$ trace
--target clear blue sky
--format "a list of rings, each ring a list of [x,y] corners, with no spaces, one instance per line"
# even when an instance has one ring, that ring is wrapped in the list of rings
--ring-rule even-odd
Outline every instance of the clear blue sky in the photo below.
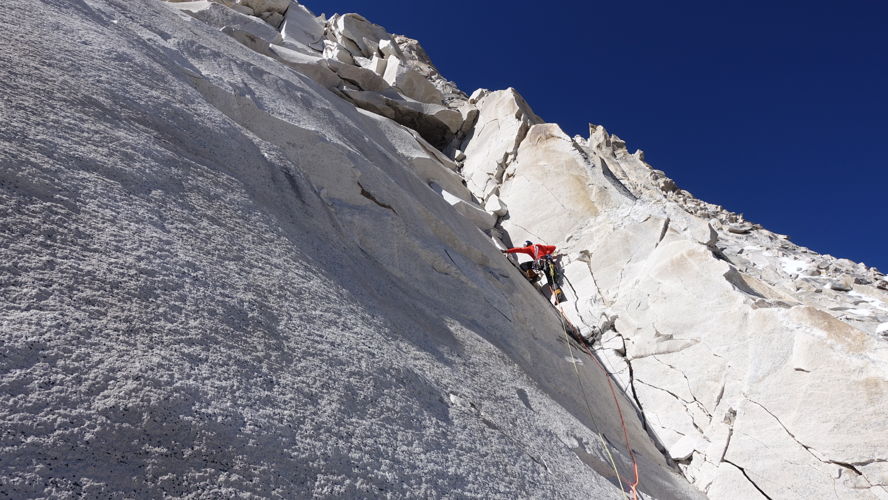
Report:
[[[357,12],[390,31],[418,39],[442,74],[468,93],[479,87],[494,89],[515,87],[544,120],[560,124],[567,133],[587,135],[587,122],[601,124],[627,141],[630,150],[644,149],[647,161],[699,198],[719,204],[819,252],[864,262],[888,273],[888,77],[888,2],[883,0],[835,2],[612,1],[608,2],[491,0],[437,2],[380,0],[309,0],[304,3],[316,13]]]

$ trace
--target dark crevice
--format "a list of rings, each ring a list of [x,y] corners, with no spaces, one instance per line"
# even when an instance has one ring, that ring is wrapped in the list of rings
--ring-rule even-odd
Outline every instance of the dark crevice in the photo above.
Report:
[[[638,397],[635,387],[635,381],[633,368],[631,362],[626,358],[626,364],[628,368],[629,380],[629,384],[632,394],[633,399],[636,404],[641,418],[642,428],[647,432],[649,432],[647,420],[646,415],[644,411],[641,403]]]
[[[382,207],[390,210],[397,215],[396,210],[390,205],[384,203],[380,201],[372,194],[366,190],[364,188],[359,182],[358,185],[361,189],[360,194],[371,201],[378,205]]]
[[[733,429],[737,413],[733,408],[729,408],[724,417],[723,422],[729,426],[728,434],[724,446],[718,459],[720,461],[724,461],[724,458],[730,445],[734,430]]]
[[[603,157],[599,157],[599,166],[606,180],[608,180],[617,190],[625,195],[634,201],[640,198],[629,189],[627,185],[617,177],[609,167],[607,163]],[[593,164],[590,160],[587,164],[594,168]]]
[[[756,488],[765,498],[769,500],[774,500],[766,493],[752,480],[745,470],[745,469],[739,466],[728,460],[723,460],[723,462],[731,465],[737,468],[749,482],[752,486]]]
[[[629,379],[629,388],[631,391],[631,395],[636,407],[636,412],[643,429],[657,449],[662,455],[668,465],[676,470],[678,470],[676,461],[672,459],[670,454],[667,449],[660,440],[653,429],[648,425],[647,416],[639,398],[635,386],[635,380],[633,367],[629,358],[623,358],[627,367]],[[683,434],[673,429],[673,431],[683,435]]]
[[[838,461],[832,460],[830,460],[826,463],[831,463],[850,470],[852,471],[858,475],[862,476],[863,475],[860,470],[856,468],[853,464]]]
[[[715,399],[715,403],[713,404],[713,408],[717,408],[723,397],[725,392],[726,384],[724,380],[722,380],[720,389]]]
[[[671,220],[667,217],[664,223],[662,228],[656,245],[654,246],[658,246],[665,236],[669,228]]]
[[[337,74],[337,75],[343,82],[348,83],[353,85],[362,91],[365,90],[358,81],[344,77],[338,73]]]
[[[885,460],[877,459],[872,460],[861,463],[854,464],[850,463],[831,460],[826,461],[825,463],[835,464],[856,474],[868,484],[870,488],[875,488],[877,487],[887,491],[886,485],[877,483],[874,484],[869,478],[858,469],[855,465],[867,465],[878,462],[885,462]]]
[[[453,258],[450,254],[448,250],[445,247],[444,251],[445,253],[454,265],[458,268],[460,267]]]
[[[291,188],[299,201],[305,204],[305,200],[301,190],[297,181],[293,173],[287,169],[282,167],[281,170]]]
[[[665,393],[671,396],[682,403],[686,407],[696,402],[696,400],[690,401],[686,400],[677,394],[667,389],[662,388],[646,382],[642,380],[638,380],[638,383],[645,385],[651,388]]]

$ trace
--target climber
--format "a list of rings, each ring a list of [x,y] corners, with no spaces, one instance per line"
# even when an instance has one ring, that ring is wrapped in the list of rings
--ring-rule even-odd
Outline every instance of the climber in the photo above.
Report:
[[[519,264],[519,268],[527,279],[533,283],[539,280],[539,276],[536,271],[541,271],[546,277],[549,286],[559,303],[567,301],[560,287],[559,283],[561,276],[552,257],[556,250],[556,246],[550,245],[535,244],[530,241],[525,241],[525,246],[501,250],[502,253],[512,254],[515,253],[523,253],[529,255],[534,260]]]

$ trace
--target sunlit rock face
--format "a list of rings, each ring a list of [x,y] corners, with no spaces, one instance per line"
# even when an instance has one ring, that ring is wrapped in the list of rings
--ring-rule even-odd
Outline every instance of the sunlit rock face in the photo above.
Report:
[[[624,494],[646,498],[886,498],[888,434],[883,425],[887,391],[888,280],[874,268],[810,251],[736,214],[693,197],[601,126],[590,125],[589,138],[571,137],[538,116],[514,89],[464,93],[440,74],[418,42],[387,31],[356,13],[318,17],[306,6],[286,0],[12,2],[6,12],[29,10],[31,16],[0,16],[10,49],[0,52],[4,77],[0,137],[0,392],[1,494],[9,497],[134,496],[617,498]],[[556,309],[497,250],[527,240],[558,246],[568,301]],[[592,344],[588,354],[564,333],[571,324]]]
[[[888,436],[878,423],[886,398],[885,318],[888,313],[885,277],[873,268],[813,252],[721,208],[698,200],[644,162],[641,151],[629,155],[623,141],[592,125],[589,138],[569,138],[554,124],[531,123],[531,108],[512,92],[476,93],[479,118],[474,137],[460,147],[466,153],[463,172],[470,188],[481,200],[495,195],[509,207],[498,227],[511,242],[540,241],[560,246],[572,304],[565,305],[568,317],[592,340],[642,414],[646,425],[662,450],[695,485],[715,498],[790,497],[882,497]],[[490,133],[485,116],[492,116],[503,133]]]

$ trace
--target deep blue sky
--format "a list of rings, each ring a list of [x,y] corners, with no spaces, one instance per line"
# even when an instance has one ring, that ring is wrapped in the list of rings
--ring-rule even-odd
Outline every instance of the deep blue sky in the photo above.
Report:
[[[560,124],[567,133],[587,135],[587,122],[601,124],[627,142],[630,150],[643,149],[649,162],[699,198],[719,204],[819,252],[862,261],[888,273],[888,165],[885,148],[888,143],[888,3],[882,0],[834,2],[607,1],[555,1],[538,2],[491,0],[437,2],[380,0],[309,0],[304,3],[318,13],[357,12],[392,32],[418,39],[442,74],[468,93],[479,87],[494,89],[515,87],[543,119]]]

